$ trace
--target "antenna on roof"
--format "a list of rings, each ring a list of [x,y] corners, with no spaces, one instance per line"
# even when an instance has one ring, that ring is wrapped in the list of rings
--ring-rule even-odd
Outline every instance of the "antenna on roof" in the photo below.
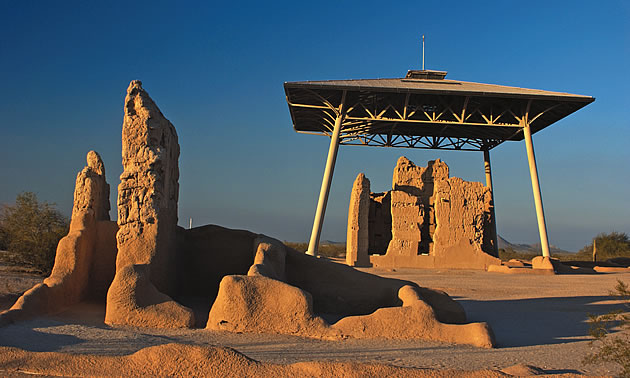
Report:
[[[426,36],[422,35],[422,70],[425,70],[425,37]]]

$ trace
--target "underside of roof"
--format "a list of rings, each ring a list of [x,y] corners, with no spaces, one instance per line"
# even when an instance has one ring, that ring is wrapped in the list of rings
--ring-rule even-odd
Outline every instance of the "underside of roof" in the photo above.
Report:
[[[284,85],[294,129],[298,132],[331,135],[337,116],[343,114],[340,136],[340,144],[436,149],[477,150],[488,150],[507,140],[523,140],[523,125],[529,124],[533,134],[594,101],[593,97],[513,87],[448,80],[403,78],[399,79],[350,80],[327,81],[289,82]]]

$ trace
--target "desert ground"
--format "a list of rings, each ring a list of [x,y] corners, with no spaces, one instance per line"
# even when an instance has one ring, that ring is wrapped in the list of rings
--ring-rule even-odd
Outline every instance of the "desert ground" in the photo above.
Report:
[[[493,327],[498,347],[492,349],[425,341],[357,339],[330,341],[282,335],[233,333],[200,329],[169,330],[125,327],[113,328],[104,324],[104,304],[82,303],[54,315],[37,318],[0,328],[0,347],[11,347],[33,352],[58,352],[83,355],[125,356],[147,347],[175,343],[200,346],[219,346],[232,348],[250,358],[264,363],[287,364],[310,361],[333,361],[387,364],[402,367],[468,370],[491,369],[499,370],[518,364],[534,365],[548,374],[564,374],[611,375],[618,372],[614,365],[583,365],[582,358],[594,348],[588,335],[588,314],[604,313],[621,307],[620,302],[607,295],[618,280],[630,281],[630,273],[549,275],[511,275],[473,270],[386,269],[362,268],[361,270],[383,276],[413,281],[422,286],[444,290],[464,306],[469,321],[486,321]],[[7,267],[0,267],[0,311],[9,308],[21,293],[42,280],[41,276]]]

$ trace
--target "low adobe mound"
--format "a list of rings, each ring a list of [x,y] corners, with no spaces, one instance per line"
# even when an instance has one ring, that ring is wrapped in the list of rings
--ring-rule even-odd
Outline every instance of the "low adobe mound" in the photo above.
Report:
[[[410,282],[383,278],[361,272],[347,266],[308,256],[286,247],[278,241],[267,237],[257,237],[254,262],[247,275],[227,275],[221,281],[218,294],[209,314],[207,328],[240,332],[262,332],[292,334],[309,337],[336,338],[354,337],[363,338],[373,337],[403,339],[424,339],[469,344],[481,347],[492,347],[494,343],[492,332],[485,323],[463,324],[444,324],[465,322],[464,310],[445,293],[428,289],[423,289]],[[281,272],[278,262],[283,255],[286,268],[286,282],[263,272]],[[342,319],[331,325],[319,315]]]
[[[173,328],[204,326],[208,328],[244,332],[269,332],[328,338],[360,337],[417,338],[492,347],[494,342],[491,330],[485,323],[465,324],[464,310],[445,293],[420,287],[411,282],[383,278],[358,271],[350,267],[302,254],[267,236],[213,225],[187,230],[177,227],[178,176],[179,148],[176,131],[138,81],[132,81],[125,97],[122,148],[124,170],[118,188],[118,224],[109,221],[108,185],[105,181],[103,163],[95,152],[88,153],[88,166],[78,175],[70,233],[60,242],[53,272],[49,278],[23,295],[11,309],[0,314],[0,325],[28,317],[52,312],[91,297],[106,302],[105,324],[114,325]]]
[[[127,356],[104,356],[85,354],[70,354],[55,352],[30,352],[15,348],[0,347],[0,372],[6,375],[17,374],[29,374],[63,376],[199,376],[242,377],[278,376],[293,377],[329,377],[338,376],[349,377],[382,376],[415,377],[502,377],[507,375],[503,372],[489,369],[472,371],[444,370],[398,367],[384,364],[344,362],[301,362],[288,365],[259,362],[249,358],[231,348],[184,345],[180,344],[165,344],[145,348]]]

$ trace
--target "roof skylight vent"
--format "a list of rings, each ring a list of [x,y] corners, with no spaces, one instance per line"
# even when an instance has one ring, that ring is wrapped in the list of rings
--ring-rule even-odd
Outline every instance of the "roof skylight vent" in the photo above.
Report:
[[[447,71],[425,70],[409,70],[406,75],[405,79],[410,79],[431,80],[443,80],[447,74]]]

